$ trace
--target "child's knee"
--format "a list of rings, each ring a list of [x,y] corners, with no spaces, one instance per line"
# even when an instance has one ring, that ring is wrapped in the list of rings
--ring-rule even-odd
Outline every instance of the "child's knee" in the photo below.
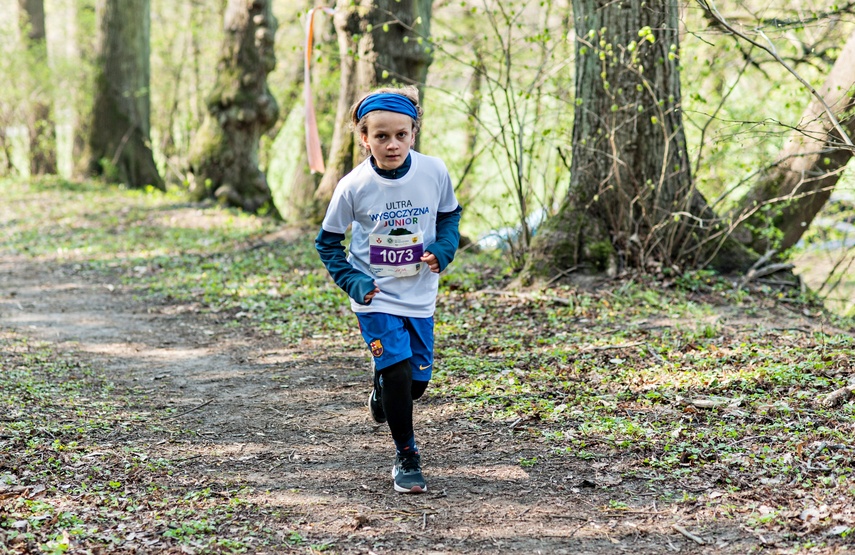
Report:
[[[420,398],[424,393],[427,387],[429,382],[425,381],[413,380],[411,387],[412,396],[413,400]]]

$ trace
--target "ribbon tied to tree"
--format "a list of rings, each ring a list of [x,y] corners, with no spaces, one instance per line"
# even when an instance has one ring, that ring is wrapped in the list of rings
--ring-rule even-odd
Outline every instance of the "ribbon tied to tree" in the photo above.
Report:
[[[308,11],[306,18],[306,37],[305,50],[304,83],[305,124],[307,155],[309,167],[312,173],[323,173],[325,168],[316,119],[311,89],[311,61],[313,46],[313,33],[315,13],[320,10],[331,16],[335,13],[334,9],[326,7],[316,7]]]

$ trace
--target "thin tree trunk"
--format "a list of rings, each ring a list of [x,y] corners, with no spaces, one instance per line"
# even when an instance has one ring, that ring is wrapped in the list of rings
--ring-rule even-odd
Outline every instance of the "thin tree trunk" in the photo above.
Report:
[[[465,150],[464,159],[466,163],[458,181],[455,191],[457,198],[462,206],[467,206],[472,197],[471,173],[474,167],[478,155],[477,150],[478,138],[480,125],[479,120],[482,102],[482,88],[484,73],[484,66],[481,41],[476,34],[472,47],[475,58],[467,88],[467,125],[465,131]],[[473,30],[475,26],[471,12],[466,12],[465,17]]]
[[[27,29],[27,48],[33,73],[33,83],[35,87],[31,94],[31,103],[28,116],[28,124],[30,147],[30,172],[34,175],[55,174],[57,170],[56,145],[56,133],[50,95],[52,91],[42,88],[48,71],[47,47],[44,5],[43,0],[19,0],[22,23]]]
[[[306,222],[315,217],[316,209],[314,195],[318,185],[318,177],[309,171],[305,132],[296,134],[297,142],[298,156],[288,187],[288,206],[278,207],[281,216],[285,221],[300,222]],[[304,67],[295,63],[290,70],[291,75],[285,88],[286,94],[282,103],[293,111],[298,106],[302,106],[301,101],[303,90]],[[306,10],[311,9],[319,0],[304,0],[304,6]],[[335,32],[334,22],[327,21],[329,31]],[[281,118],[278,122],[284,125],[288,118]],[[281,132],[281,128],[276,130],[276,136]],[[323,109],[320,104],[316,104],[316,108]],[[301,121],[304,114],[301,111]]]
[[[72,172],[79,175],[89,174],[89,150],[90,128],[94,119],[92,114],[88,111],[79,109],[85,96],[80,89],[93,87],[97,71],[98,47],[94,42],[85,38],[98,35],[98,22],[96,17],[91,17],[88,12],[98,12],[97,3],[104,0],[69,0],[74,19],[69,34],[69,38],[72,43],[73,58],[78,58],[82,67],[91,67],[95,70],[89,80],[82,76],[77,78],[75,92],[70,102],[74,114],[72,124]],[[87,108],[92,109],[91,103]]]
[[[200,197],[208,196],[217,198],[220,202],[254,212],[270,203],[271,195],[264,173],[259,169],[258,154],[260,136],[275,123],[279,113],[279,108],[267,85],[267,74],[275,68],[274,40],[277,24],[271,8],[271,0],[230,0],[225,15],[225,37],[215,86],[208,98],[208,113],[192,144],[189,160],[194,182],[191,186],[193,192]]]
[[[355,146],[353,131],[350,127],[350,110],[357,97],[356,62],[354,55],[358,44],[354,39],[364,26],[357,6],[351,6],[349,0],[338,0],[334,20],[340,56],[340,90],[336,112],[336,117],[326,169],[315,193],[315,198],[318,202],[318,209],[315,218],[321,217],[339,180],[354,167]]]
[[[0,168],[0,176],[5,176],[9,175],[14,171],[14,167],[12,163],[12,154],[6,135],[6,126],[0,122],[0,150],[3,154],[3,166],[5,167]]]
[[[168,105],[165,124],[161,130],[161,136],[159,148],[161,154],[167,161],[167,169],[179,167],[183,164],[175,162],[181,157],[181,150],[176,139],[176,121],[179,115],[182,101],[187,96],[183,93],[182,86],[185,80],[185,65],[188,61],[187,56],[181,56],[169,70],[171,74],[167,77],[171,94],[163,96],[162,103]],[[190,31],[181,29],[171,36],[167,47],[169,51],[185,52],[192,49],[188,43],[192,40]],[[181,7],[181,17],[188,21],[192,21],[193,13],[193,5],[188,3]],[[176,44],[181,44],[177,49]],[[178,135],[183,134],[179,131]]]
[[[783,251],[795,245],[828,200],[843,171],[855,152],[844,144],[821,103],[815,99],[801,116],[802,126],[792,134],[779,156],[777,164],[762,176],[740,203],[735,216],[748,215],[738,235],[757,252],[764,253],[769,250]],[[847,134],[851,137],[855,136],[855,32],[848,39],[819,93],[838,117]]]
[[[150,70],[150,0],[106,0],[99,6],[100,28],[95,84],[95,98],[88,144],[89,151],[88,164],[90,174],[102,175],[136,188],[151,185],[162,190],[166,190],[154,161],[150,143],[150,96],[149,92]]]

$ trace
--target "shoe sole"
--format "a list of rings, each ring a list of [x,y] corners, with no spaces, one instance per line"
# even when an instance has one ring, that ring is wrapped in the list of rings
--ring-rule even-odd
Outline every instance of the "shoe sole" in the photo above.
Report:
[[[403,488],[393,481],[396,476],[395,470],[394,466],[392,470],[393,485],[396,492],[403,493],[414,493],[412,494],[426,493],[428,489],[426,484],[422,487],[418,486],[414,486],[409,489]]]
[[[427,492],[427,485],[423,488],[416,486],[408,490],[395,484],[394,487],[395,491],[401,493],[405,493],[418,494]]]
[[[376,423],[381,424],[386,423],[387,419],[385,418],[379,419],[375,414],[371,407],[372,401],[374,394],[374,390],[372,387],[371,393],[370,391],[367,405],[371,419]]]

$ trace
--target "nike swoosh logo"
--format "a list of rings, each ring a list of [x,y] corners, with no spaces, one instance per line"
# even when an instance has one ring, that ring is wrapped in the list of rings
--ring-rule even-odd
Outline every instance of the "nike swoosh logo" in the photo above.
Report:
[[[433,364],[430,364],[426,366],[419,365],[419,369],[422,370],[428,369]]]

